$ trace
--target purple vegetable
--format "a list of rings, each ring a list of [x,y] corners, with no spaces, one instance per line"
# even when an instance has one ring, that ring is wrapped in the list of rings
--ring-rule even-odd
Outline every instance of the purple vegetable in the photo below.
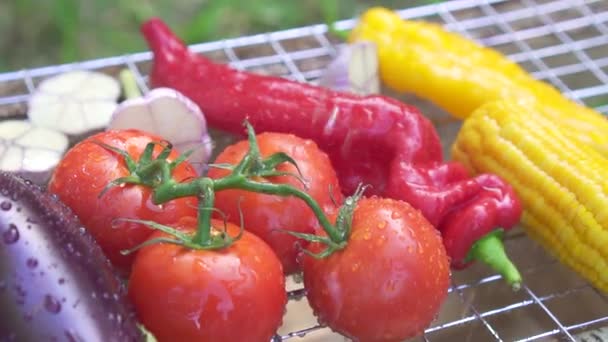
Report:
[[[101,250],[70,210],[60,201],[40,188],[11,173],[0,173],[0,341],[142,341],[143,337],[136,320],[134,312],[127,302],[125,289]]]

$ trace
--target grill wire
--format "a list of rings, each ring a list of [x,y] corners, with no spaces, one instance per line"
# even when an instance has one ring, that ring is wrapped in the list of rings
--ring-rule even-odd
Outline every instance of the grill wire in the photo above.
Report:
[[[507,234],[506,248],[524,275],[524,285],[519,292],[513,292],[503,283],[501,278],[479,265],[452,274],[453,282],[446,301],[438,317],[417,341],[608,341],[608,298],[591,287],[586,282],[558,263],[526,236],[520,227]],[[437,22],[474,40],[503,52],[538,78],[551,83],[573,99],[608,114],[608,0],[540,0],[476,1],[456,0],[398,11],[402,17],[422,19]],[[341,44],[328,36],[326,25],[315,25],[288,30],[194,45],[190,48],[219,62],[227,62],[238,68],[263,73],[283,76],[299,81],[315,82]],[[115,76],[126,66],[134,72],[139,86],[145,92],[148,88],[146,75],[150,66],[151,52],[133,54],[19,71],[0,74],[0,118],[24,117],[28,96],[43,78],[62,72],[77,69],[98,70]],[[345,340],[317,324],[307,305],[300,282],[290,281],[289,301],[284,324],[273,340],[340,341]],[[445,146],[449,146],[460,123],[434,107],[413,97],[394,95],[418,106],[435,122]],[[352,19],[338,22],[338,29],[350,29],[355,23]]]

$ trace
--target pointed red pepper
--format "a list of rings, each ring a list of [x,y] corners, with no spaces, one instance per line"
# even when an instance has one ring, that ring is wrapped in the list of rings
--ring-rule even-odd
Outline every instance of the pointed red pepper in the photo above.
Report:
[[[444,161],[439,137],[432,123],[414,107],[388,97],[377,95],[361,97],[283,78],[259,75],[234,69],[228,65],[218,64],[200,55],[190,52],[160,19],[154,17],[142,25],[142,31],[155,55],[150,78],[153,87],[171,87],[183,93],[199,105],[211,126],[238,134],[243,134],[242,122],[247,118],[257,131],[289,132],[314,141],[328,153],[339,176],[342,188],[349,195],[361,183],[372,185],[368,193],[406,201],[421,211],[428,220],[441,231],[453,268],[463,268],[474,259],[482,260],[498,270],[514,287],[519,284],[520,276],[504,253],[499,235],[494,230],[510,229],[519,222],[522,208],[512,188],[497,176],[488,174],[470,177],[462,164]]]

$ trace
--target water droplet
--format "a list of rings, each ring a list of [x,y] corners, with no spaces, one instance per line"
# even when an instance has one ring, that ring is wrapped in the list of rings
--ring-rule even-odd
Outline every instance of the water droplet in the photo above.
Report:
[[[92,292],[91,295],[92,298],[95,299],[97,298],[97,296],[96,292]]]
[[[396,220],[397,219],[401,219],[402,217],[401,213],[400,212],[394,211],[393,213],[392,211],[391,218]]]
[[[354,263],[351,268],[353,272],[356,272],[359,268],[360,264],[359,266],[359,263]]]
[[[21,286],[17,285],[15,288],[16,292],[19,297],[25,297],[27,293],[26,292]]]
[[[370,240],[371,238],[371,232],[370,234],[369,230],[366,230],[363,236],[363,239],[366,240]]]
[[[111,321],[114,320],[115,317],[113,313],[109,313],[108,315],[108,319]]]
[[[55,314],[60,312],[61,308],[61,303],[55,299],[55,298],[50,295],[46,294],[44,301],[44,306],[47,311]]]
[[[18,241],[20,236],[19,232],[17,228],[14,224],[9,224],[8,228],[7,230],[3,232],[2,236],[3,240],[6,244],[12,244]]]
[[[387,224],[387,222],[386,221],[382,221],[378,223],[378,229],[382,229],[381,230],[385,228]]]
[[[102,297],[105,299],[109,299],[110,297],[109,293],[105,292],[102,294]]]
[[[38,260],[34,258],[28,258],[26,262],[27,267],[31,269],[33,269],[37,267],[38,265]]]
[[[4,201],[0,203],[0,209],[7,211],[11,209],[12,207],[12,203],[8,201]]]
[[[74,247],[72,243],[68,242],[66,245],[66,248],[69,254],[74,253]]]
[[[82,235],[86,233],[86,228],[84,227],[79,227],[79,233]]]
[[[67,331],[66,329],[65,334],[66,337],[68,342],[78,342],[78,339],[74,336],[75,334],[71,331]]]
[[[61,285],[65,283],[65,279],[63,278],[59,278],[58,283]]]

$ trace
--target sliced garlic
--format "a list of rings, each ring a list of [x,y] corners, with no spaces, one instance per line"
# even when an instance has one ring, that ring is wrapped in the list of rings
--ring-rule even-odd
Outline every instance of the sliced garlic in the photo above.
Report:
[[[35,92],[31,95],[28,105],[28,116],[32,123],[38,126],[50,128],[71,135],[76,135],[103,128],[109,123],[111,116],[117,105],[117,100],[120,94],[120,87],[117,81],[111,77],[99,72],[85,71],[71,71],[47,79],[41,82]]]

